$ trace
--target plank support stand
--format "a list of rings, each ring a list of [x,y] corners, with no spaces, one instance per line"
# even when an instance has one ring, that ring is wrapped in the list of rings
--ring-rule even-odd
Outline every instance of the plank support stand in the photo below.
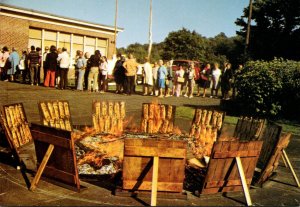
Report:
[[[158,156],[154,156],[153,159],[153,166],[152,181],[151,198],[151,206],[156,206],[157,200],[157,192],[158,176],[158,172],[159,158]]]
[[[30,189],[32,191],[34,191],[39,181],[44,170],[51,155],[54,149],[54,145],[52,144],[50,144],[45,154],[41,163],[33,180],[31,184]]]
[[[281,154],[281,157],[283,161],[286,168],[288,167],[286,160],[287,159],[285,159],[283,154]]]
[[[252,206],[252,203],[249,191],[247,184],[247,183],[244,172],[242,164],[240,157],[235,157],[236,162],[237,164],[238,170],[241,180],[244,193],[246,200],[248,206]]]
[[[297,187],[299,187],[300,189],[300,184],[296,174],[291,163],[290,162],[290,161],[284,149],[281,151],[283,152],[283,156],[287,163],[289,168],[291,171],[293,175],[295,181],[297,185]]]

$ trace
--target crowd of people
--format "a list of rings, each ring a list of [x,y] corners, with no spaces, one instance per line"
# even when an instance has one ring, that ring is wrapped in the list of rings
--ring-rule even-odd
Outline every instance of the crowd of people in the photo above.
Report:
[[[138,63],[132,54],[129,54],[127,58],[119,53],[117,59],[114,63],[114,67],[111,73],[109,73],[108,61],[106,57],[101,55],[101,51],[97,50],[92,54],[78,50],[75,57],[76,85],[76,90],[80,91],[97,92],[104,93],[108,91],[108,81],[113,80],[116,85],[115,93],[129,95],[135,93],[137,81],[138,70],[142,69],[143,89],[142,95],[156,96],[162,98],[171,96],[192,98],[198,96],[207,97],[207,89],[211,89],[209,98],[218,98],[219,89],[221,89],[221,98],[226,99],[230,99],[229,92],[233,85],[234,79],[237,72],[233,73],[230,63],[225,63],[222,71],[220,65],[215,62],[212,67],[209,63],[197,68],[192,61],[187,65],[179,65],[173,66],[173,61],[166,61],[160,60],[151,64],[149,58],[145,57],[144,63]],[[16,75],[21,75],[22,83],[28,83],[32,85],[42,85],[46,87],[55,87],[62,90],[66,89],[68,85],[68,73],[71,62],[69,53],[66,48],[46,47],[43,55],[40,48],[36,48],[32,45],[30,49],[22,51],[22,56],[20,57],[16,48],[12,48],[11,53],[7,47],[3,47],[0,56],[0,77],[2,81],[16,81]],[[44,78],[42,84],[40,78],[41,66],[43,66]],[[194,92],[194,87],[198,88],[195,95]],[[236,72],[242,69],[241,64]],[[235,94],[235,90],[233,90],[233,97]]]

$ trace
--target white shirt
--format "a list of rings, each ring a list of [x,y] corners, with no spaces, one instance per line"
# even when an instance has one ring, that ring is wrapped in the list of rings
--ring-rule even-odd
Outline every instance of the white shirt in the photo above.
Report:
[[[62,53],[58,55],[57,61],[60,61],[60,68],[69,68],[70,63],[70,59],[69,54],[65,51],[63,52]]]
[[[100,70],[102,75],[106,76],[108,73],[108,63],[105,61],[101,63],[100,66]]]

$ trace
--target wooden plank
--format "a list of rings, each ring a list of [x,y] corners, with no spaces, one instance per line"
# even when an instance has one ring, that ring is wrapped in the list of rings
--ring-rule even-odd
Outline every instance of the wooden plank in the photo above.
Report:
[[[55,128],[51,128],[46,126],[33,125],[34,129],[38,133],[34,133],[33,136],[36,151],[37,163],[42,163],[43,156],[49,145],[49,143],[55,146],[51,156],[48,161],[46,166],[45,166],[43,175],[58,182],[70,185],[70,186],[75,187],[80,191],[80,183],[78,174],[74,143],[72,139],[70,139],[72,133],[67,131],[61,135],[66,135],[66,137],[58,136],[60,132],[64,131]],[[62,140],[65,138],[65,141]]]
[[[31,130],[32,135],[36,138],[34,139],[45,143],[46,143],[50,144],[54,142],[56,146],[62,147],[67,149],[71,149],[71,141],[62,137],[55,136],[53,135],[49,135],[48,133],[44,133],[39,131]]]
[[[152,179],[151,196],[151,206],[156,206],[157,200],[157,191],[158,177],[159,161],[159,157],[155,156],[157,157],[154,157],[153,164],[153,170]]]
[[[215,143],[210,161],[209,164],[202,191],[205,194],[221,192],[238,191],[242,190],[242,183],[240,180],[239,172],[234,158],[232,158],[232,154],[227,152],[237,152],[241,151],[245,157],[241,157],[241,163],[244,167],[245,181],[246,185],[250,185],[259,154],[259,150],[260,150],[262,145],[262,141],[258,141],[242,142],[236,141],[234,142],[219,142]],[[221,158],[215,158],[215,154],[220,155]],[[227,157],[222,155],[223,151]],[[253,151],[258,151],[258,152],[253,153]],[[251,155],[255,154],[256,157]]]
[[[242,150],[240,151],[231,151],[219,152],[215,152],[213,158],[233,158],[238,156],[239,157],[247,157],[251,156],[255,157],[259,155],[260,153],[260,151],[258,150]]]
[[[47,163],[54,149],[54,145],[50,144],[41,163],[41,165],[40,165],[36,174],[31,184],[30,189],[32,191],[34,191],[39,181],[42,174],[43,173]]]
[[[148,156],[152,157],[157,156],[161,157],[174,158],[185,158],[186,152],[186,150],[184,149],[168,148],[164,148],[146,147],[131,147],[127,146],[124,150],[124,154],[127,156]]]
[[[147,191],[134,191],[134,192],[127,190],[119,189],[117,188],[114,193],[115,193],[116,196],[127,197],[136,197],[141,198],[146,197],[144,198],[149,198],[151,194],[151,192]],[[185,192],[157,192],[157,198],[168,199],[176,199],[187,200],[187,193]]]
[[[252,206],[252,203],[249,191],[247,184],[247,183],[244,172],[242,163],[240,157],[236,157],[236,159],[238,170],[241,180],[243,188],[244,193],[246,200],[248,206]]]
[[[214,152],[218,152],[222,150],[222,146],[224,142],[215,142],[213,146],[212,152],[209,164],[208,165],[207,172],[209,172],[211,173],[207,173],[206,177],[205,178],[205,182],[203,183],[206,183],[210,181],[211,181],[214,176],[215,171],[219,169],[217,169],[218,165],[217,167],[217,163],[216,161],[212,159],[212,154],[213,156]],[[202,187],[205,188],[205,186]]]
[[[158,191],[175,192],[181,192],[182,190],[183,184],[182,182],[178,183],[172,182],[163,182],[159,181],[157,185]],[[133,189],[137,182],[136,180],[123,180],[123,189],[128,190],[133,190]],[[151,190],[152,185],[152,181],[141,181],[141,183],[138,189],[134,189],[134,191],[137,190]]]
[[[214,188],[218,187],[220,188],[224,186],[224,185],[229,186],[241,186],[242,184],[241,180],[220,180],[218,181],[211,181],[206,183],[206,188]],[[251,183],[251,179],[252,181],[251,177],[250,179],[246,179],[247,183],[247,184]]]
[[[53,179],[59,180],[66,183],[71,184],[77,183],[76,176],[73,174],[60,170],[59,170],[55,168],[50,166],[46,166],[45,169],[44,175]]]

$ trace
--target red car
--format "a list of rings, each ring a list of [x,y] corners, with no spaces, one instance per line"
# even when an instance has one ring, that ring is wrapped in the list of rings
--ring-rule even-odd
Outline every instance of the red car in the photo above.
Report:
[[[172,66],[172,70],[174,71],[178,70],[179,66],[182,65],[184,69],[188,68],[190,63],[194,63],[196,77],[195,78],[196,81],[199,77],[200,66],[200,62],[191,60],[174,60]]]

